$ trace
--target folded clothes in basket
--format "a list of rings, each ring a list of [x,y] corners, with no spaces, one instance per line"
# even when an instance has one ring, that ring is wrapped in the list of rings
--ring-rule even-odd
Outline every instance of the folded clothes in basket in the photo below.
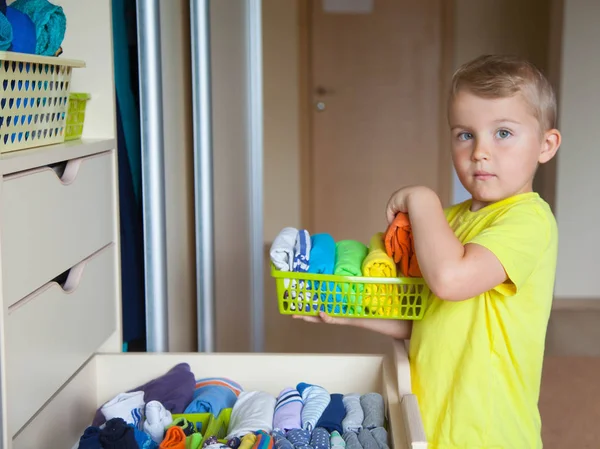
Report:
[[[62,7],[50,3],[46,0],[15,0],[10,6],[27,15],[31,20],[35,26],[36,32],[36,54],[47,56],[54,56],[59,49],[63,41],[66,29],[66,18],[64,13]]]
[[[309,268],[311,247],[311,238],[309,232],[306,230],[300,230],[297,235],[296,240],[294,247],[293,266],[293,271],[298,272],[307,272]]]
[[[338,276],[362,276],[362,263],[368,253],[368,249],[363,243],[352,240],[344,240],[336,243],[336,260],[334,274]],[[341,285],[337,284],[336,289],[337,293],[336,298],[336,303],[350,304],[350,309],[351,313],[362,313],[360,295],[363,291],[363,284],[345,284]],[[345,314],[348,308],[344,306],[342,310]]]
[[[385,247],[387,255],[393,258],[394,262],[399,264],[401,274],[406,277],[420,277],[421,273],[414,249],[414,243],[412,231],[408,215],[400,212],[396,216],[394,220],[389,226],[385,235]]]
[[[383,233],[376,233],[371,239],[367,256],[364,260],[362,266],[362,272],[364,277],[389,277],[393,278],[397,276],[396,265],[392,257],[387,254],[385,250]],[[389,284],[367,284],[365,287],[365,293],[363,303],[367,311],[381,316],[388,315],[393,312],[398,305],[393,303],[395,298],[394,294],[396,286]]]
[[[293,271],[294,251],[295,246],[299,231],[292,227],[286,227],[277,235],[270,248],[270,257],[272,262],[279,271],[289,272]]]

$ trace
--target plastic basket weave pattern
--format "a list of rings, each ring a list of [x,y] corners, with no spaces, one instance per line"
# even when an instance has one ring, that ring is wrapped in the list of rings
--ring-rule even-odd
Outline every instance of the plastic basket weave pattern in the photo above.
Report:
[[[423,317],[430,293],[429,289],[422,278],[375,278],[323,275],[293,272],[282,272],[271,266],[271,274],[276,282],[279,312],[284,315],[317,315],[321,311],[335,317],[419,320]]]
[[[0,52],[0,152],[7,152],[63,142],[65,137],[66,118],[71,80],[72,68],[85,66],[83,62],[51,57],[42,57],[9,52]]]
[[[85,113],[87,102],[91,97],[90,94],[84,93],[69,93],[69,104],[67,116],[66,127],[65,141],[77,140],[82,137],[85,118]]]

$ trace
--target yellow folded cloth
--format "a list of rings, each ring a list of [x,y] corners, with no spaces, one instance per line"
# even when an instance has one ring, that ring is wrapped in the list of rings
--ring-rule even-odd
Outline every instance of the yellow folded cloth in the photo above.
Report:
[[[392,257],[388,256],[386,252],[383,233],[377,233],[371,239],[368,253],[363,262],[362,267],[362,274],[366,277],[397,277],[397,272],[396,265]],[[378,316],[389,316],[393,313],[397,315],[399,306],[396,291],[398,286],[394,285],[387,285],[367,284],[365,287],[365,296],[363,305],[370,311],[375,311]]]
[[[254,445],[256,441],[257,438],[255,434],[251,433],[246,435],[242,438],[241,443],[239,447],[239,449],[251,449]]]

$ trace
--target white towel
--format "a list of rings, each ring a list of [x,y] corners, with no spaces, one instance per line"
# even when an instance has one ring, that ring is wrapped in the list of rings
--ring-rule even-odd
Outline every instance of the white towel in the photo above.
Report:
[[[286,227],[279,233],[273,242],[270,252],[271,261],[279,271],[293,271],[294,253],[294,249],[299,232],[297,229],[290,227]]]
[[[153,441],[159,444],[163,441],[166,427],[173,422],[172,414],[158,401],[150,401],[145,408],[145,417],[146,419],[143,424],[144,431],[149,434]]]
[[[273,419],[276,402],[276,398],[270,394],[260,391],[248,391],[240,394],[232,410],[229,426],[229,433],[225,439],[228,440],[235,437],[241,438],[247,434],[262,430],[268,433],[272,432]]]

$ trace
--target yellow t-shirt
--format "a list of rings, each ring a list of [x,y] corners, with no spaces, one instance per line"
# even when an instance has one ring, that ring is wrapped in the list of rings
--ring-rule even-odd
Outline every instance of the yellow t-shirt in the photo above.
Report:
[[[499,258],[510,280],[481,295],[461,302],[444,301],[433,296],[422,320],[414,322],[410,346],[412,388],[418,399],[430,449],[541,449],[541,422],[537,404],[539,395],[546,330],[552,303],[557,254],[558,236],[556,221],[548,205],[535,193],[525,193],[495,203],[475,212],[470,211],[471,200],[446,209],[446,218],[462,244],[476,243],[489,249]]]

